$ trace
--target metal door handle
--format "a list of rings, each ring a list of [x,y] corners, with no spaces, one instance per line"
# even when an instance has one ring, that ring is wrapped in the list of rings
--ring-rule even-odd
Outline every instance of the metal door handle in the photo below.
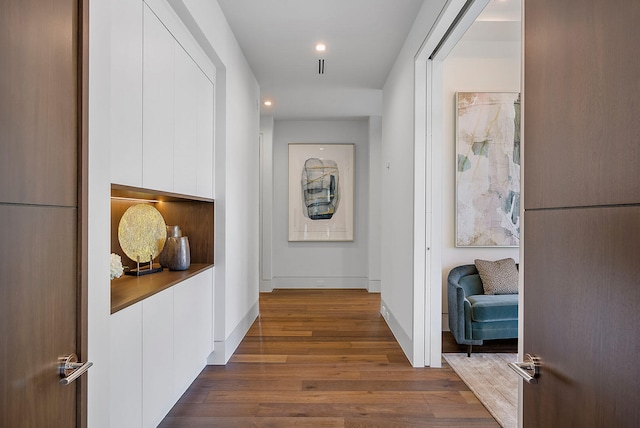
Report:
[[[88,362],[84,363],[78,362],[78,358],[76,354],[72,354],[60,357],[59,358],[59,372],[61,377],[60,384],[64,385],[68,385],[74,381],[88,370],[93,364],[92,362]]]
[[[540,374],[540,358],[536,356],[529,354],[525,354],[525,362],[519,362],[509,363],[508,366],[524,379],[527,383],[534,384],[538,383],[538,378]]]

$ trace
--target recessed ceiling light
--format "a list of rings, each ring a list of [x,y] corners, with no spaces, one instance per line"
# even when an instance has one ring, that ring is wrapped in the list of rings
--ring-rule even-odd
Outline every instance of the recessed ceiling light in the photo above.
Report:
[[[264,105],[268,107],[271,106],[272,106],[272,102],[270,100],[266,100],[265,102],[264,100]]]
[[[324,52],[326,49],[326,45],[323,43],[317,43],[315,47],[316,51],[320,52]]]

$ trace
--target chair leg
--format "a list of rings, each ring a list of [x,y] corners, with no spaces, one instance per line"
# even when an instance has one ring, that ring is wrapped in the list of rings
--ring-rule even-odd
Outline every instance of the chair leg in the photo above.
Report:
[[[468,349],[467,353],[468,357],[470,357],[472,352],[472,345],[468,345]]]

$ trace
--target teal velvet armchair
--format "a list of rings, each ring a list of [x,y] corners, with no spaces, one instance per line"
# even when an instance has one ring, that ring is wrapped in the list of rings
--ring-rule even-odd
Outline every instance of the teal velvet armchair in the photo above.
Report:
[[[462,265],[451,270],[448,276],[448,313],[449,327],[457,343],[468,346],[467,355],[471,355],[473,345],[482,345],[484,340],[518,338],[518,294],[485,295],[482,282],[475,265]]]

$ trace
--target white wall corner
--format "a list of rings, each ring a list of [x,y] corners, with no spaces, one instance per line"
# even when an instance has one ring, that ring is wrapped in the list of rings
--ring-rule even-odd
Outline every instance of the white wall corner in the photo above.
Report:
[[[207,359],[207,365],[225,365],[229,360],[245,336],[252,324],[257,318],[259,314],[259,302],[256,302],[230,335],[223,341],[214,341],[214,350]]]
[[[381,281],[379,280],[369,280],[368,283],[368,291],[371,293],[381,293]]]

